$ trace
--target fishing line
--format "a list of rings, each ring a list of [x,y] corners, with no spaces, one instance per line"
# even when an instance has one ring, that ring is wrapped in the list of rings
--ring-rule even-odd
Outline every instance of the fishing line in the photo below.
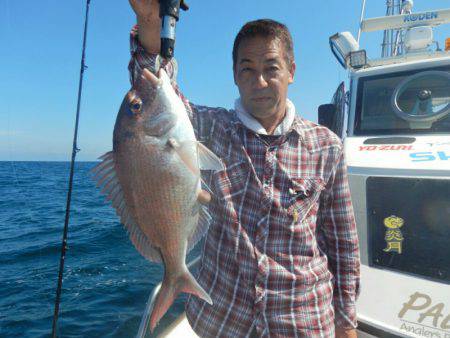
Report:
[[[66,206],[65,219],[62,244],[61,249],[61,255],[59,268],[58,279],[56,294],[54,314],[52,326],[52,337],[56,338],[56,332],[62,286],[63,272],[64,268],[65,256],[67,245],[68,223],[69,225],[71,199],[73,182],[75,158],[77,153],[79,150],[77,146],[78,129],[79,121],[81,96],[84,73],[86,69],[85,60],[86,38],[87,36],[88,20],[90,0],[86,0],[86,8],[83,38],[82,54],[81,59],[80,74],[78,92],[77,106],[73,142],[71,164],[70,168],[69,183]]]

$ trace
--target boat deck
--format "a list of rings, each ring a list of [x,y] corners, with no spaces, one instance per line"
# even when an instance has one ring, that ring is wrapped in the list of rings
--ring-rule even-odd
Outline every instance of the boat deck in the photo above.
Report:
[[[192,329],[186,317],[185,313],[182,314],[168,327],[164,331],[158,338],[177,338],[181,337],[188,338],[199,338]],[[358,330],[358,338],[376,338],[375,336],[368,334]]]

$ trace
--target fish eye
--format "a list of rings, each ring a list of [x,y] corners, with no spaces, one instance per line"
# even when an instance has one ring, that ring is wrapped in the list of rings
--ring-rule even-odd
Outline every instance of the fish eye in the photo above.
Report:
[[[140,100],[136,99],[132,101],[130,105],[130,109],[133,113],[137,114],[141,112],[142,106],[142,102]]]

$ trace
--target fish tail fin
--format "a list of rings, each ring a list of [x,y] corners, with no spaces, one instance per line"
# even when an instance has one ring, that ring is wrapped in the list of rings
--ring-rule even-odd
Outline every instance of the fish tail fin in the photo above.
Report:
[[[152,333],[162,317],[167,311],[174,301],[177,296],[182,292],[189,293],[197,296],[212,305],[212,299],[208,294],[198,283],[189,271],[187,269],[186,272],[173,281],[168,282],[164,281],[159,292],[153,309],[150,318],[150,328]]]
[[[211,305],[213,304],[213,302],[211,298],[207,292],[201,287],[189,271],[187,269],[186,273],[179,279],[182,279],[181,292],[189,293],[194,295],[205,301]]]

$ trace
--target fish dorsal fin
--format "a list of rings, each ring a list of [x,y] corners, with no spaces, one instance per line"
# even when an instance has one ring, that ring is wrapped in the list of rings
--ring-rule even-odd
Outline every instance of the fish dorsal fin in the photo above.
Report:
[[[121,223],[125,226],[129,235],[131,241],[140,254],[150,261],[157,262],[162,262],[160,251],[149,243],[147,238],[135,221],[132,214],[126,204],[121,186],[116,174],[115,167],[114,154],[113,152],[109,152],[100,157],[102,161],[94,167],[91,171],[94,175],[94,179],[97,183],[97,186],[101,188],[101,192],[106,195],[106,200],[110,201],[120,219]]]

